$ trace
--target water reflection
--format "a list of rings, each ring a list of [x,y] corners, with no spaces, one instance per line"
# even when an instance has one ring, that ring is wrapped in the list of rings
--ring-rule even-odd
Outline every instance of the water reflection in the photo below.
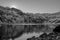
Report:
[[[26,33],[21,36],[21,37],[14,39],[17,40],[27,40],[27,38],[32,38],[30,37],[36,36],[37,37],[43,33],[43,32],[38,33],[32,32],[34,33],[30,33],[26,34]]]

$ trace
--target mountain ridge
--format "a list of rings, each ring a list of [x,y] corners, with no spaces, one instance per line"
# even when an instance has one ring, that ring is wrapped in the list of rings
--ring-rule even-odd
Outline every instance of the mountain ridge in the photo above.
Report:
[[[43,22],[43,21],[49,21],[49,20],[54,18],[54,19],[60,17],[60,16],[58,16],[60,14],[60,12],[52,13],[51,15],[50,13],[43,13],[44,14],[36,13],[36,14],[32,13],[31,15],[30,13],[25,13],[22,11],[18,9],[15,8],[3,7],[3,6],[0,6],[0,20],[4,18],[4,21],[10,20],[9,21],[12,21],[10,23],[13,22],[13,23],[19,23],[19,22],[23,22],[23,23],[26,22],[26,23],[35,23],[36,22],[36,23],[38,23],[37,20],[40,21],[39,24],[41,21]],[[33,22],[35,20],[35,22]],[[42,21],[42,20],[44,20]],[[5,18],[4,17],[5,17]],[[9,19],[10,18],[10,19]],[[32,21],[32,22],[31,22]]]

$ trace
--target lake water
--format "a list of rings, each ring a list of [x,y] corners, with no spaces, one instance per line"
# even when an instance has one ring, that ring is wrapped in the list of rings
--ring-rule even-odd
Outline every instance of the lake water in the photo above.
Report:
[[[37,37],[43,33],[44,32],[37,33],[33,32],[35,33],[30,33],[26,34],[26,33],[21,36],[21,37],[14,39],[17,40],[27,40],[27,38],[32,38],[30,37],[36,36]]]

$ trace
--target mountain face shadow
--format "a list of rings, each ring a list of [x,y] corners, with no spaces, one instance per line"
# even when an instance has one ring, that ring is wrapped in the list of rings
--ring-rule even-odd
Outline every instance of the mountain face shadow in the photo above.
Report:
[[[53,29],[53,32],[58,33],[60,33],[60,25],[57,25],[55,29]]]

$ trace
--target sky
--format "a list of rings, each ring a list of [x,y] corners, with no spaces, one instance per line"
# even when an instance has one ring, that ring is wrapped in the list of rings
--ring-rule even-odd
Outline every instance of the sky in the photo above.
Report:
[[[60,0],[0,0],[0,5],[3,6],[13,7],[21,10],[24,12],[35,13],[49,13],[60,12]]]

